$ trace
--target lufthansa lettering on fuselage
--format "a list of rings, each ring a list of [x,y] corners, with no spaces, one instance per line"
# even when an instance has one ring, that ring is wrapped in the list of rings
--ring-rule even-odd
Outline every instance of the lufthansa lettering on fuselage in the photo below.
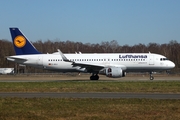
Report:
[[[147,55],[119,55],[119,58],[147,58]]]

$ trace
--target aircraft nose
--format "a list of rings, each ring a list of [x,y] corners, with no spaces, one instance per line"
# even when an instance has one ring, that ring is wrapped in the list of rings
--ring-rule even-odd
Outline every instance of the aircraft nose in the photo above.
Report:
[[[169,66],[169,67],[174,68],[175,66],[175,65],[171,60]]]

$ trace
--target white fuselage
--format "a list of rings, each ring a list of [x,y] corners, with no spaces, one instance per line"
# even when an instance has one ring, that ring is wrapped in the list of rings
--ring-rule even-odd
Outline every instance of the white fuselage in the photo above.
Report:
[[[73,62],[78,63],[93,65],[100,65],[105,67],[103,68],[110,67],[120,67],[123,71],[130,72],[148,72],[166,70],[173,68],[174,68],[175,64],[169,60],[166,59],[166,57],[158,54],[146,53],[109,53],[95,54],[97,53],[91,54],[64,54],[68,60],[73,61],[71,62],[66,62],[64,61],[59,53],[55,53],[53,54],[45,54],[25,55],[21,55],[11,56],[7,57],[8,60],[13,61],[18,63],[35,67],[49,70],[53,70],[61,72],[87,72],[85,68],[76,66],[73,66],[72,63]]]

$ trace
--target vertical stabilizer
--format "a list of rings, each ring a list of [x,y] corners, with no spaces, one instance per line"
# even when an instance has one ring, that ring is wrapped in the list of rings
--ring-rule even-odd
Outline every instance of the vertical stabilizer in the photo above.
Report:
[[[14,49],[16,53],[16,55],[20,55],[35,54],[41,54],[32,44],[18,28],[10,28],[10,32],[11,34],[12,40],[14,47]]]

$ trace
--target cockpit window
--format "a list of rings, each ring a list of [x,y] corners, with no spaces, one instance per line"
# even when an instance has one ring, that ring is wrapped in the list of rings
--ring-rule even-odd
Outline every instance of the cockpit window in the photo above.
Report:
[[[160,58],[160,62],[161,61],[169,60],[167,58]]]

